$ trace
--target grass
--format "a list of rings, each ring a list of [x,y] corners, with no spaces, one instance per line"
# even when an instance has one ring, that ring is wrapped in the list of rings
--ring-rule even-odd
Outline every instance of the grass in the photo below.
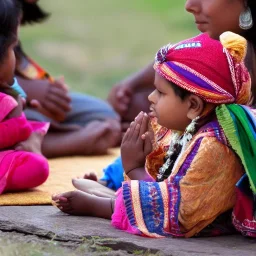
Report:
[[[177,0],[95,0],[76,0],[72,1],[64,0],[45,0],[40,3],[47,11],[52,12],[49,20],[43,24],[22,28],[21,33],[23,45],[27,52],[50,72],[53,76],[65,75],[66,80],[71,89],[105,98],[110,88],[121,79],[139,69],[154,59],[155,52],[163,45],[170,42],[176,42],[196,34],[192,16],[186,13],[184,9],[185,1]]]
[[[98,237],[91,237],[90,239],[86,238],[80,243],[68,241],[69,242],[59,242],[52,240],[41,240],[35,236],[23,236],[15,233],[12,238],[11,233],[6,234],[6,238],[4,233],[0,233],[0,255],[9,256],[82,256],[86,255],[99,256],[116,256],[118,255],[123,256],[128,255],[153,256],[153,255],[160,256],[165,255],[162,253],[157,251],[152,253],[150,250],[136,250],[130,251],[122,250],[118,250],[118,247],[114,250],[107,246],[104,246],[104,240],[108,241],[113,243],[112,239],[106,239]]]

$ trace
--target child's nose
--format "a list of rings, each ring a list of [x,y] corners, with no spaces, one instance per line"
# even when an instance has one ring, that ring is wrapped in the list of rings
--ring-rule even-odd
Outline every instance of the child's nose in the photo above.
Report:
[[[148,97],[148,99],[151,103],[155,103],[155,94],[156,90],[154,90]]]

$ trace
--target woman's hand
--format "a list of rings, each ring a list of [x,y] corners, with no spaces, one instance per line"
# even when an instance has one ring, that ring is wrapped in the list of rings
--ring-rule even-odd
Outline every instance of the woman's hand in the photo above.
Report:
[[[133,90],[132,87],[129,82],[123,81],[121,81],[121,82],[117,84],[111,89],[107,99],[117,113],[122,117],[125,115],[128,110],[131,99],[133,94]]]
[[[148,125],[149,119],[148,114],[141,112],[135,119],[131,124],[129,128],[124,136],[121,146],[121,154],[123,166],[126,174],[127,173],[134,169],[144,167],[145,163],[146,157],[152,150],[152,146],[149,134],[147,133],[148,129]]]
[[[63,78],[58,79],[51,83],[47,80],[27,80],[19,77],[18,79],[23,88],[28,96],[28,101],[32,107],[36,109],[43,114],[51,118],[56,121],[61,121],[65,120],[66,113],[72,109],[70,104],[71,100],[68,94],[68,90],[67,86],[64,82]]]

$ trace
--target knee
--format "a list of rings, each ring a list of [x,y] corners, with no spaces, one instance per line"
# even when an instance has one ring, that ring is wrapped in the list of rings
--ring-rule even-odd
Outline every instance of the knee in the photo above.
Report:
[[[36,154],[35,153],[32,162],[33,167],[33,171],[40,182],[40,184],[41,184],[46,181],[49,175],[49,165],[47,160],[44,156]]]
[[[47,159],[43,156],[38,154],[32,153],[28,153],[27,163],[25,164],[29,167],[30,171],[30,176],[32,184],[33,182],[33,187],[39,186],[40,185],[46,181],[49,175],[49,165]]]

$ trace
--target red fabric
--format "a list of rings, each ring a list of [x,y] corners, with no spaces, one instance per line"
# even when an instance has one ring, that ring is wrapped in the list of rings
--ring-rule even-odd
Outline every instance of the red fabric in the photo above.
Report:
[[[251,92],[251,82],[249,73],[242,60],[242,55],[240,59],[234,54],[235,48],[232,53],[232,47],[228,50],[224,48],[222,44],[217,40],[212,39],[206,34],[199,34],[201,35],[183,41],[174,45],[168,45],[161,48],[156,55],[154,67],[159,74],[168,80],[188,91],[199,96],[207,102],[217,104],[237,103],[238,104],[247,104],[250,98]],[[243,49],[241,45],[241,51]]]
[[[226,55],[223,51],[223,47],[219,41],[208,38],[210,37],[205,33],[191,39],[185,40],[177,44],[177,46],[170,50],[166,56],[166,61],[175,61],[183,64],[191,68],[199,73],[204,75],[208,79],[217,84],[222,88],[231,94],[234,95],[235,92]],[[183,44],[193,43],[200,42],[203,47],[194,47],[184,48],[179,50],[175,50],[176,47]]]
[[[256,239],[256,221],[253,216],[253,202],[252,197],[249,197],[238,188],[236,188],[237,198],[235,206],[233,212],[233,223],[236,229],[246,236],[255,237]]]

